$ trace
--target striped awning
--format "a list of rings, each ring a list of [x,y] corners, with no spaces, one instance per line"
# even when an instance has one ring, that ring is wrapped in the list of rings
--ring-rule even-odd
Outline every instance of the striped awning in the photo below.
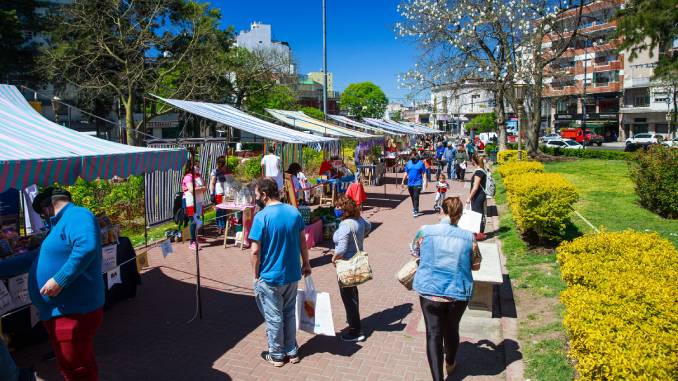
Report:
[[[186,150],[170,149],[155,149],[130,146],[107,141],[64,127],[46,119],[30,105],[16,87],[0,84],[0,192],[10,188],[22,188],[32,184],[47,185],[57,182],[62,185],[72,184],[79,177],[89,180],[100,178],[107,179],[117,176],[122,177],[141,174],[157,170],[180,169],[185,162],[187,154]]]
[[[380,134],[387,134],[400,136],[405,133],[397,133],[389,130],[385,130],[381,128],[367,124],[359,122],[344,116],[340,115],[335,115],[327,114],[327,117],[332,119],[339,123],[356,128],[361,128],[359,129],[368,130]]]
[[[312,118],[300,111],[294,111],[271,109],[266,109],[267,112],[280,121],[296,129],[312,131],[321,134],[338,137],[348,137],[360,139],[376,139],[380,137],[373,135],[345,128]]]
[[[393,123],[389,123],[385,121],[380,119],[368,118],[362,118],[365,122],[371,125],[379,127],[383,129],[401,133],[412,135],[417,135],[424,134],[411,127]]]
[[[217,122],[273,141],[298,144],[325,143],[336,141],[336,139],[327,138],[298,131],[263,120],[231,106],[223,104],[172,99],[167,99],[153,95],[156,97],[173,106],[191,113]]]

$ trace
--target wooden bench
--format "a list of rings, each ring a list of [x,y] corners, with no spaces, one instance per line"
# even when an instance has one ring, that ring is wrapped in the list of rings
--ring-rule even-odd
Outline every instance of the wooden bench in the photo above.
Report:
[[[482,310],[492,312],[493,306],[493,286],[502,284],[503,280],[502,267],[499,252],[498,245],[494,243],[479,242],[478,244],[482,257],[481,270],[472,272],[474,283],[474,290],[472,298],[468,305],[469,309],[478,310]]]

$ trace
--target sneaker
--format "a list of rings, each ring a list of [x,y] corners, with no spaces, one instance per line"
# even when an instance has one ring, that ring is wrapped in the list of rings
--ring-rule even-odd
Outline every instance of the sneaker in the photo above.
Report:
[[[446,367],[446,372],[448,376],[451,376],[454,371],[456,367],[456,362],[452,363],[454,364],[448,364],[447,361],[445,365]]]
[[[350,332],[346,332],[341,334],[340,338],[344,341],[349,342],[363,342],[367,339],[363,333],[355,334],[351,334]]]
[[[193,251],[198,250],[200,250],[199,244],[195,242],[191,242],[189,246],[189,250]]]
[[[284,366],[284,361],[277,359],[273,358],[268,351],[266,351],[261,353],[261,357],[262,359],[275,367],[280,367]]]
[[[292,356],[288,357],[289,362],[292,364],[298,364],[300,362],[300,358],[299,355],[294,355],[296,356]]]

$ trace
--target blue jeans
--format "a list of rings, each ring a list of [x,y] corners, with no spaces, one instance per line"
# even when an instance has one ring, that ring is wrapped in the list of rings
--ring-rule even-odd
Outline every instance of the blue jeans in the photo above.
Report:
[[[296,339],[296,308],[297,282],[279,286],[269,285],[260,279],[254,285],[254,294],[257,305],[265,320],[269,351],[270,355],[276,360],[283,360],[285,356],[293,357],[297,355],[298,349]]]
[[[9,352],[4,342],[0,341],[0,380],[15,381],[19,379],[19,370]]]
[[[447,175],[448,179],[457,179],[456,172],[454,169],[455,165],[454,163],[454,160],[450,161],[449,161],[447,165]]]
[[[227,210],[223,209],[216,208],[216,224],[218,228],[224,229],[226,225],[224,216],[227,214]]]

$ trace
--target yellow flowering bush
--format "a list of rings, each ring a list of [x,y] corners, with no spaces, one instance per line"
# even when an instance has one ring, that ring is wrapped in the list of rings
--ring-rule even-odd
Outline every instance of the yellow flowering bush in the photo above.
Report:
[[[578,195],[574,186],[559,174],[533,173],[525,173],[509,176],[504,179],[508,202],[515,221],[519,229],[525,234],[535,233],[539,239],[558,240],[562,235],[566,227],[565,223],[568,219],[572,210],[571,205],[577,201]]]
[[[512,161],[517,161],[518,159],[518,151],[516,150],[504,150],[497,153],[497,163],[501,165],[502,164]],[[522,156],[523,160],[527,160],[528,157],[527,152],[528,151],[522,150]]]
[[[605,232],[584,236],[563,244],[556,250],[562,276],[568,287],[560,296],[566,308],[564,324],[570,339],[570,355],[576,362],[576,367],[582,380],[678,380],[678,272],[678,251],[672,244],[655,233],[642,233],[629,230],[622,232]]]
[[[498,170],[499,174],[504,178],[515,174],[528,173],[544,173],[544,166],[542,163],[534,161],[510,161],[500,166]]]

